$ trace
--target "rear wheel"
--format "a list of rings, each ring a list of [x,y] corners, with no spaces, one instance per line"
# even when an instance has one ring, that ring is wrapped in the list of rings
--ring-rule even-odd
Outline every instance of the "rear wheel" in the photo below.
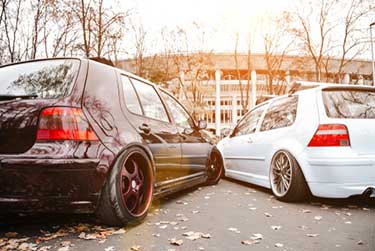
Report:
[[[309,195],[309,191],[304,177],[302,172],[297,162],[293,156],[289,152],[281,150],[281,151],[276,152],[271,162],[270,173],[269,175],[271,186],[272,191],[276,198],[282,201],[299,201],[307,199]]]
[[[152,201],[153,185],[153,175],[151,163],[148,157],[141,149],[134,148],[125,151],[118,159],[112,169],[103,188],[99,205],[97,209],[97,215],[103,223],[114,226],[122,226],[128,223],[136,223],[142,220],[146,217],[148,209]]]
[[[218,183],[224,172],[224,168],[223,164],[222,157],[219,151],[215,150],[213,150],[207,163],[207,168],[208,178],[206,184],[209,185],[214,185]]]

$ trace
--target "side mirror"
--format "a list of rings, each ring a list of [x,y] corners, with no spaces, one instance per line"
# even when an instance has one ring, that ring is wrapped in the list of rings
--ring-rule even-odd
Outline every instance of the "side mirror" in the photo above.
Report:
[[[207,127],[207,121],[203,120],[199,120],[198,123],[198,128],[201,129],[206,129]]]

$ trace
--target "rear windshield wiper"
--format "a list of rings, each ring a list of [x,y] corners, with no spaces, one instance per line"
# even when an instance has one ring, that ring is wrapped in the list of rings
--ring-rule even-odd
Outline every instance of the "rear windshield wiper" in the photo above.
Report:
[[[36,98],[39,96],[36,94],[26,94],[24,95],[0,95],[0,101],[8,100],[19,99],[29,99]]]

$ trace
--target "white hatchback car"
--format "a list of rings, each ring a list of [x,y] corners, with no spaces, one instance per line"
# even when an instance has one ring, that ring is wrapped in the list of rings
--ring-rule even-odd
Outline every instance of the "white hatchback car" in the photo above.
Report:
[[[375,193],[375,88],[362,86],[328,85],[272,99],[257,106],[246,114],[239,122],[230,135],[219,142],[218,147],[222,153],[224,160],[226,176],[272,189],[273,194],[280,200],[289,201],[303,200],[311,192],[314,196],[332,198],[344,198],[354,195],[364,195],[374,197]]]

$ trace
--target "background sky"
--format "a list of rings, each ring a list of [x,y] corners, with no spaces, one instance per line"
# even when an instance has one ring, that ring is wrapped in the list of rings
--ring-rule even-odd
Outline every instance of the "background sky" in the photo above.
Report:
[[[299,0],[228,0],[224,1],[206,0],[190,0],[186,1],[176,0],[137,0],[123,1],[117,0],[124,9],[132,9],[132,11],[143,25],[148,34],[149,48],[153,48],[153,50],[159,50],[160,46],[154,41],[157,41],[157,35],[163,27],[175,28],[176,26],[181,27],[188,31],[196,27],[192,24],[195,22],[206,31],[205,41],[205,49],[220,52],[233,52],[235,44],[235,33],[239,32],[240,36],[239,47],[239,51],[246,51],[249,38],[249,34],[253,34],[252,41],[252,48],[253,52],[263,52],[263,44],[261,38],[253,37],[260,33],[259,28],[259,24],[264,25],[262,17],[267,16],[274,17],[280,15],[282,11],[294,10]],[[371,59],[370,48],[360,57],[368,59]],[[363,29],[368,29],[368,24],[373,20],[369,20],[364,23]],[[341,0],[344,5],[347,0]],[[258,27],[256,31],[254,27]]]

